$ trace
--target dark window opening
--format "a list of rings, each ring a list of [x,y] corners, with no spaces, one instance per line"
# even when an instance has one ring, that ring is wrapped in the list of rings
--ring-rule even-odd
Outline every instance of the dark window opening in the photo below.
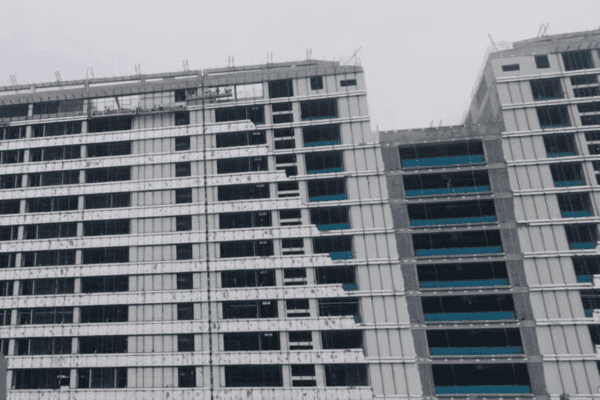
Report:
[[[119,219],[117,220],[104,220],[88,221],[84,221],[83,226],[83,236],[89,236],[114,235],[130,234],[130,219]]]
[[[241,333],[224,333],[224,351],[265,351],[280,350],[280,339],[279,332],[245,332]]]
[[[239,185],[218,186],[218,201],[230,201],[250,199],[254,199],[269,198],[270,196],[268,184],[245,184]]]
[[[106,305],[104,306],[88,306],[80,307],[81,323],[105,323],[128,322],[128,305]]]
[[[0,189],[11,189],[21,187],[21,175],[13,174],[9,174],[11,175],[0,175]]]
[[[436,394],[446,394],[455,393],[460,387],[461,393],[464,391],[478,393],[498,393],[497,386],[506,387],[513,389],[517,386],[525,387],[527,393],[530,393],[530,382],[526,363],[521,364],[471,364],[467,365],[437,364],[432,365],[434,383]],[[519,388],[519,392],[524,389]]]
[[[416,256],[431,256],[444,255],[467,254],[501,253],[502,247],[500,232],[496,230],[491,230],[487,231],[469,231],[445,233],[436,233],[412,234],[413,246]]]
[[[84,195],[84,208],[87,209],[114,208],[129,207],[131,204],[131,193],[108,193],[104,194]]]
[[[176,137],[175,140],[175,150],[178,151],[183,151],[190,150],[191,146],[190,145],[190,136],[187,136],[183,137]]]
[[[175,125],[178,126],[185,125],[189,125],[190,123],[190,115],[189,111],[182,111],[180,112],[176,112],[174,115],[175,121]]]
[[[571,84],[574,86],[583,85],[593,84],[597,84],[598,80],[597,75],[593,74],[595,75],[582,75],[574,76],[570,77]]]
[[[541,128],[545,128],[566,127],[571,125],[569,114],[567,106],[559,106],[537,107],[536,109],[540,124]]]
[[[115,156],[128,155],[132,154],[131,145],[131,141],[125,141],[123,142],[119,142],[97,143],[87,145],[87,157],[100,157]]]
[[[333,145],[341,143],[340,125],[335,124],[330,124],[326,125],[322,125],[307,127],[303,128],[303,132],[304,146],[312,146],[329,145]]]
[[[352,251],[352,236],[326,236],[324,237],[318,237],[313,239],[313,252],[317,254],[339,252],[343,252]]]
[[[600,94],[600,88],[596,86],[595,87],[575,88],[573,89],[575,98],[576,97],[588,97],[599,96]]]
[[[474,223],[497,222],[496,213],[493,200],[478,200],[474,201],[467,201],[447,203],[430,203],[408,204],[408,213],[411,226],[448,225],[466,223]]]
[[[119,275],[115,276],[86,277],[81,277],[81,293],[121,292],[125,292],[129,290],[129,276],[125,275]]]
[[[83,112],[83,100],[78,99],[76,100],[68,100],[48,102],[34,103],[33,106],[33,115],[56,114],[65,114],[69,113],[72,114],[79,113]]]
[[[469,318],[476,318],[473,314],[477,313],[490,314],[499,312],[500,319],[515,319],[515,308],[512,295],[465,295],[461,296],[441,296],[421,297],[424,314],[438,314],[442,315],[443,320],[452,319],[461,319],[464,314],[470,314]],[[459,314],[456,317],[451,315],[455,313]],[[425,315],[426,320],[431,320]]]
[[[543,138],[548,157],[553,158],[551,157],[572,156],[578,154],[573,134],[552,134],[550,135],[544,135]]]
[[[279,114],[273,115],[273,124],[275,124],[288,123],[293,122],[293,115],[292,113],[288,113],[286,114]]]
[[[217,174],[225,174],[246,172],[255,171],[264,171],[268,170],[268,164],[267,157],[266,156],[262,157],[249,157],[243,158],[221,159],[217,160]]]
[[[193,253],[192,244],[181,244],[176,246],[176,254],[177,260],[189,260],[193,259]]]
[[[13,296],[14,290],[14,281],[0,281],[0,297]]]
[[[194,318],[194,310],[193,303],[180,303],[178,304],[177,305],[177,320],[193,320]]]
[[[318,152],[305,154],[306,169],[308,174],[320,173],[341,172],[343,171],[343,156],[341,151],[331,151],[327,152]]]
[[[34,355],[71,354],[72,346],[72,337],[40,337],[38,338],[28,338],[16,339],[15,344],[15,355],[23,356]]]
[[[482,164],[485,160],[483,146],[481,141],[456,141],[437,144],[427,144],[404,146],[400,146],[399,151],[403,168],[428,167],[428,168],[452,165],[465,165]]]
[[[471,349],[476,354],[491,354],[497,354],[515,354],[503,352],[501,348],[517,348],[522,347],[522,343],[519,329],[503,329],[463,329],[433,330],[427,331],[427,338],[430,351],[432,355],[453,354],[448,351],[449,348],[462,349]],[[515,349],[518,354],[522,353],[522,349]],[[459,354],[464,354],[459,351],[456,352]]]
[[[189,162],[180,162],[175,164],[175,176],[178,177],[186,177],[191,176],[191,163]]]
[[[72,237],[77,236],[77,222],[71,222],[69,223],[54,223],[48,224],[26,225],[24,227],[24,240],[35,239],[41,239],[65,237]]]
[[[221,272],[222,288],[242,287],[252,287],[275,286],[275,274],[274,270],[241,270],[237,271],[225,271]]]
[[[220,254],[221,258],[244,257],[256,257],[273,256],[273,240],[258,240],[252,241],[242,241],[220,242]]]
[[[258,211],[256,212],[247,212],[225,213],[219,214],[219,229],[234,229],[272,226],[271,213],[270,211]]]
[[[356,86],[357,84],[357,83],[356,79],[353,79],[349,80],[341,80],[340,82],[340,86],[343,87],[352,86]]]
[[[79,368],[77,371],[77,388],[87,389],[88,388],[127,388],[127,368]]]
[[[116,116],[118,117],[100,118],[95,118],[88,121],[88,133],[94,133],[112,131],[117,131],[128,130],[132,129],[132,116]]]
[[[174,91],[175,98],[175,102],[185,102],[186,100],[186,89],[180,89]]]
[[[282,369],[282,365],[247,365],[245,366],[225,366],[225,387],[283,387]]]
[[[262,301],[228,301],[222,302],[223,312],[223,319],[265,318],[278,318],[277,301],[275,300],[264,300]]]
[[[20,212],[20,200],[0,200],[0,215],[17,214]]]
[[[268,83],[269,89],[269,98],[294,97],[293,90],[293,83],[291,79],[287,79],[285,80],[281,80],[271,81]]]
[[[182,290],[193,289],[193,274],[191,273],[179,273],[176,275],[177,285],[177,290]]]
[[[71,146],[62,146],[30,149],[30,162],[50,161],[59,160],[79,159],[81,146],[79,145],[73,145]]]
[[[183,216],[177,216],[176,219],[176,231],[191,231],[192,229],[192,222],[191,215],[187,215]]]
[[[355,266],[344,266],[342,267],[317,267],[315,275],[317,284],[341,284],[348,289],[357,289],[356,270]]]
[[[83,337],[79,337],[79,354],[99,354],[122,353],[128,353],[128,336],[85,336]]]
[[[22,252],[22,266],[25,267],[52,266],[67,265],[74,265],[76,252],[75,250],[47,250],[49,251],[26,252]]]
[[[583,51],[563,52],[562,55],[566,71],[578,70],[585,69],[590,69],[594,68],[594,64],[590,50],[581,50]]]
[[[32,125],[32,137],[47,137],[67,135],[74,134],[78,134],[82,132],[82,121],[72,121],[68,122],[64,122],[47,124]],[[26,136],[25,135],[23,130],[22,137]]]
[[[576,193],[561,193],[557,194],[558,203],[563,217],[579,217],[592,216],[593,212],[589,193],[585,192],[584,193],[578,192]]]
[[[42,368],[38,369],[13,369],[13,383],[12,387],[17,390],[30,390],[53,389],[58,389],[63,386],[70,386],[70,369],[46,368]]]
[[[11,325],[11,311],[10,309],[6,309],[2,310],[0,308],[0,326],[6,326]]]
[[[319,316],[353,316],[358,317],[360,314],[360,308],[359,299],[355,298],[327,298],[325,299],[318,299]]]
[[[302,120],[310,120],[328,118],[337,118],[338,116],[337,99],[332,98],[330,99],[309,100],[300,102],[301,110],[301,116]]]
[[[32,213],[43,212],[69,211],[78,209],[78,196],[62,196],[58,197],[51,197],[27,199],[26,202],[26,212]]]
[[[191,351],[191,352],[195,351],[194,339],[194,335],[189,334],[186,334],[182,335],[178,335],[177,338],[178,348],[177,352],[187,352]]]
[[[6,127],[0,127],[0,140],[10,140],[21,139],[26,137],[26,126],[8,126]]]
[[[38,308],[18,309],[17,321],[18,325],[57,324],[69,324],[73,323],[73,307],[46,307],[42,308]]]
[[[542,100],[557,99],[564,98],[564,94],[561,85],[560,78],[549,78],[545,79],[530,80],[530,84],[534,100]]]
[[[114,167],[104,168],[86,169],[86,183],[96,183],[109,182],[131,180],[131,169],[128,165],[124,167]]]
[[[318,90],[323,89],[323,77],[321,76],[314,76],[310,78],[310,84],[311,90]]]
[[[184,188],[182,189],[176,189],[175,194],[176,199],[176,204],[179,204],[192,203],[192,189],[190,188]]]
[[[20,281],[20,294],[24,296],[27,295],[53,295],[74,293],[74,278],[49,278],[47,279],[23,280]]]
[[[331,331],[322,331],[321,334],[323,349],[352,349],[363,348],[363,333],[359,330],[335,330]]]
[[[473,286],[473,287],[484,286],[509,285],[508,276],[505,262],[487,262],[485,263],[455,263],[433,264],[425,264],[417,265],[417,272],[420,285],[421,288],[464,287]]]
[[[287,317],[290,318],[306,317],[310,317],[309,306],[309,299],[293,299],[291,300],[286,300],[286,305]]]
[[[279,212],[280,218],[280,226],[301,225],[301,211],[298,209],[292,209],[288,210],[282,210]]]
[[[125,263],[129,262],[129,247],[110,247],[106,248],[93,248],[83,249],[83,264],[115,263]]]
[[[265,131],[259,131],[249,132],[243,131],[245,132],[240,132],[218,133],[216,136],[216,140],[217,148],[233,147],[255,145],[266,144],[266,135]]]
[[[326,386],[368,386],[367,364],[324,364]]]
[[[407,196],[415,196],[458,193],[481,192],[490,191],[490,183],[487,171],[472,171],[470,172],[463,172],[432,174],[417,174],[405,175],[403,178]]]
[[[0,253],[0,268],[15,268],[16,253]]]
[[[332,179],[319,179],[311,180],[307,182],[309,198],[310,201],[331,200],[347,200],[345,180],[344,178],[334,178]]]
[[[18,228],[17,224],[12,226],[0,226],[0,241],[6,241],[17,240],[18,238]]]
[[[196,387],[196,367],[189,366],[187,367],[178,367],[178,387]]]
[[[556,187],[570,186],[578,186],[585,185],[585,179],[581,163],[560,163],[558,164],[550,164],[550,168],[552,177]]]
[[[571,249],[591,249],[596,247],[596,243],[598,240],[598,233],[596,224],[578,224],[574,225],[564,225],[568,243]]]
[[[539,56],[535,56],[535,61],[537,69],[548,68],[550,67],[549,60],[547,55],[537,55]]]
[[[594,275],[600,275],[600,256],[577,256],[572,258],[573,266],[575,271],[575,275],[576,275],[579,282],[591,282]]]
[[[24,162],[24,150],[6,150],[8,151],[4,151],[0,152],[0,164],[9,164],[20,163]]]
[[[265,122],[264,106],[259,106],[243,106],[224,108],[219,108],[215,110],[215,114],[216,122],[224,122],[245,120],[249,120],[256,124],[264,124]]]
[[[290,102],[285,102],[283,103],[273,103],[272,106],[272,111],[275,112],[291,111],[292,109],[292,103]]]
[[[60,171],[40,173],[36,173],[28,174],[28,187],[51,186],[57,185],[78,184],[79,182],[80,174],[78,170],[70,170],[68,171]]]
[[[29,104],[17,104],[11,105],[0,106],[0,118],[10,118],[27,117],[29,109]]]
[[[521,69],[520,68],[519,64],[512,64],[508,65],[503,65],[502,68],[503,72],[517,71]]]

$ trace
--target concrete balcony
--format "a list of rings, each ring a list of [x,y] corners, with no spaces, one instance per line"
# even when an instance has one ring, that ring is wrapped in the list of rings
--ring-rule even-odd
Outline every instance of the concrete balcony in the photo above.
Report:
[[[477,165],[485,164],[485,159],[483,155],[466,155],[464,156],[438,157],[434,158],[426,158],[403,160],[402,163],[402,168],[434,168],[458,166]]]

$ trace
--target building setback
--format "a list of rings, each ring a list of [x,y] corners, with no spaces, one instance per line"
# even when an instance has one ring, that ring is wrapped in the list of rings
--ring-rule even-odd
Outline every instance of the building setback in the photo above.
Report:
[[[347,399],[393,399],[420,398],[422,394],[378,138],[370,133],[363,69],[331,62],[307,61],[235,68],[28,85],[0,89],[0,351],[7,356],[9,399]]]

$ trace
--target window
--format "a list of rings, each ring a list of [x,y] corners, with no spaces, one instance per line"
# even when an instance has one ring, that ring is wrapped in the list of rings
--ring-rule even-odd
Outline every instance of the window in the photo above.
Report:
[[[0,226],[0,241],[4,241],[17,240],[18,238],[18,228],[17,224],[12,226]]]
[[[116,235],[129,234],[130,232],[130,219],[119,219],[117,220],[106,220],[88,221],[84,221],[83,226],[83,236],[89,236]]]
[[[62,386],[69,386],[70,382],[70,369],[46,368],[39,369],[13,369],[13,388],[17,390],[21,390],[58,389]]]
[[[8,355],[8,347],[10,339],[0,339],[0,353],[6,356]]]
[[[58,197],[54,197],[34,198],[26,200],[26,212],[32,213],[43,212],[69,211],[78,209],[78,196],[62,196]]]
[[[67,135],[74,134],[78,134],[82,132],[82,121],[69,121],[71,122],[66,122],[32,125],[32,137],[47,137]],[[23,131],[22,137],[25,136]]]
[[[72,344],[72,337],[40,337],[38,338],[24,338],[16,339],[15,344],[15,355],[23,356],[32,355],[41,355],[64,354],[71,354]]]
[[[184,177],[191,176],[191,163],[189,162],[181,162],[175,164],[175,176],[178,177]]]
[[[311,223],[320,227],[321,230],[340,229],[349,229],[349,207],[320,207],[318,208],[311,208],[310,213]]]
[[[175,194],[176,205],[177,204],[192,203],[192,189],[190,188],[185,188],[181,189],[176,189]]]
[[[127,368],[77,368],[77,388],[85,389],[90,388],[127,388]]]
[[[508,65],[503,65],[502,67],[502,71],[504,72],[517,71],[520,69],[519,64],[512,64]]]
[[[8,151],[4,151],[0,152],[0,164],[7,164],[20,163],[24,162],[24,150],[6,150]]]
[[[328,124],[326,125],[321,125],[306,127],[303,128],[303,132],[304,146],[310,146],[333,145],[341,143],[340,126],[336,124]]]
[[[294,387],[316,387],[315,373],[315,369],[314,365],[298,364],[300,365],[291,365],[292,385]]]
[[[272,104],[272,111],[275,112],[292,111],[292,103],[290,102],[285,102],[281,103],[276,103]]]
[[[293,114],[291,113],[287,113],[285,114],[277,114],[273,115],[273,124],[275,124],[288,123],[293,122]]]
[[[30,149],[30,162],[50,161],[59,160],[79,159],[81,155],[80,153],[81,145],[73,145],[71,146],[62,146]]]
[[[225,366],[225,377],[226,387],[283,387],[282,373],[282,369],[281,365],[246,365],[244,366]]]
[[[191,215],[187,215],[185,216],[177,216],[176,219],[176,230],[179,231],[191,231],[192,229],[192,224]]]
[[[251,106],[243,106],[223,108],[219,108],[215,110],[215,122],[225,122],[245,120],[249,120],[256,124],[265,124],[264,106],[253,105]]]
[[[191,352],[195,351],[194,340],[194,335],[188,334],[177,335],[178,350],[176,351],[181,352],[186,352],[191,351]]]
[[[580,51],[567,52],[563,53],[562,52],[562,56],[566,71],[578,70],[585,69],[590,69],[594,68],[594,64],[590,50],[584,50]]]
[[[321,76],[314,76],[310,78],[310,82],[311,90],[318,90],[323,89],[323,77]]]
[[[354,349],[363,348],[363,336],[362,331],[356,330],[339,330],[337,331],[322,331],[321,334],[323,349]]]
[[[225,174],[245,172],[254,171],[264,171],[268,170],[268,164],[267,157],[248,157],[244,158],[221,159],[217,160],[217,174]]]
[[[0,215],[15,214],[19,213],[20,211],[20,200],[0,200]]]
[[[565,230],[570,249],[594,249],[598,240],[598,232],[596,224],[578,224],[576,225],[565,225]]]
[[[0,253],[0,268],[14,268],[15,266],[16,253]]]
[[[550,158],[555,157],[570,156],[578,154],[573,134],[552,134],[550,135],[544,135],[543,138],[548,157]]]
[[[352,251],[352,236],[326,236],[322,237],[318,237],[313,239],[313,252],[316,254],[328,253],[337,252],[343,252]]]
[[[193,274],[191,273],[179,273],[176,275],[177,285],[177,290],[180,290],[193,289]]]
[[[434,167],[443,167],[453,165],[473,165],[480,164],[485,162],[485,157],[482,140],[475,140],[465,141],[464,140],[431,144],[419,144],[398,147],[403,168],[425,167],[429,168]]]
[[[288,318],[305,317],[310,317],[309,307],[309,303],[308,299],[292,299],[290,300],[286,300],[286,304],[287,316]]]
[[[549,78],[547,79],[543,79],[531,80],[530,84],[534,100],[542,100],[557,99],[564,98],[564,96],[560,81],[560,78]]]
[[[462,319],[475,320],[497,319],[501,320],[510,319],[516,319],[514,302],[511,294],[507,295],[481,295],[459,296],[430,296],[421,298],[423,310],[426,321],[464,320]],[[468,317],[463,316],[467,313]]]
[[[342,267],[317,267],[315,275],[316,277],[317,284],[342,284],[347,289],[359,289],[356,285],[356,270],[354,266],[344,266]]]
[[[194,310],[193,303],[180,303],[178,304],[177,305],[177,320],[193,320],[194,318]]]
[[[18,325],[45,324],[69,324],[73,323],[73,307],[47,307],[43,308],[38,308],[18,309],[17,320]]]
[[[242,287],[252,287],[275,286],[275,274],[274,270],[241,270],[237,271],[225,271],[221,272],[222,288]]]
[[[433,378],[436,394],[456,393],[459,389],[463,394],[465,391],[470,392],[482,393],[482,388],[485,394],[487,390],[497,391],[496,387],[510,388],[514,391],[530,393],[530,382],[526,364],[499,363],[497,364],[472,364],[466,365],[445,364],[433,364],[432,367]]]
[[[258,211],[256,212],[251,212],[223,213],[219,214],[219,229],[235,229],[259,227],[265,227],[272,226],[271,215],[271,211]]]
[[[345,183],[345,178],[335,178],[333,179],[317,179],[308,181],[308,192],[310,201],[346,200],[347,199]]]
[[[265,318],[278,318],[277,304],[277,300],[267,300],[265,301],[226,301],[222,302],[223,312],[223,319]]]
[[[78,338],[79,346],[79,354],[99,354],[122,353],[128,353],[128,336],[85,336]]]
[[[122,142],[95,143],[87,145],[87,157],[91,158],[96,157],[119,156],[124,155],[128,155],[132,154],[131,145],[131,141],[126,141]]]
[[[349,80],[341,80],[340,82],[340,86],[343,87],[352,86],[356,86],[357,84],[357,83],[356,79],[353,79]]]
[[[597,75],[577,75],[579,76],[574,76],[570,77],[571,84],[574,86],[582,85],[597,84],[598,80]]]
[[[359,299],[355,298],[328,298],[324,299],[318,299],[319,316],[359,316]]]
[[[4,326],[11,325],[11,311],[10,309],[6,309],[4,310],[0,310],[0,326]]]
[[[0,175],[0,189],[11,189],[16,188],[21,186],[21,176],[23,175],[12,174],[10,175]]]
[[[47,102],[33,103],[33,115],[37,115],[50,114],[79,113],[83,112],[83,100],[79,99],[74,100],[68,100]]]
[[[417,265],[417,273],[420,287],[426,289],[430,288],[487,286],[508,285],[509,283],[507,270],[505,262],[488,262],[484,263],[455,263],[433,264],[425,264]]]
[[[79,170],[70,170],[68,171],[56,171],[52,172],[38,173],[28,174],[28,187],[51,186],[57,185],[78,184],[80,175]]]
[[[593,212],[589,193],[585,192],[577,192],[573,193],[561,193],[557,194],[558,203],[563,217],[579,217],[592,216]]]
[[[74,293],[74,278],[50,278],[48,279],[22,280],[20,282],[20,295],[48,295],[67,294]]]
[[[287,255],[304,254],[303,246],[304,248],[304,242],[302,238],[290,238],[288,239],[282,239],[282,255]]]
[[[51,266],[68,265],[75,265],[75,258],[76,250],[48,250],[50,251],[22,252],[22,266],[25,267]]]
[[[109,182],[131,180],[131,171],[129,165],[124,167],[116,167],[102,168],[90,169],[86,170],[86,183],[96,183]]]
[[[218,186],[218,201],[230,201],[252,199],[269,198],[270,196],[268,184],[245,184],[239,185]]]
[[[537,55],[539,56],[535,56],[535,61],[537,69],[548,68],[550,67],[549,60],[547,55]]]
[[[176,246],[176,254],[177,260],[189,260],[193,258],[192,245],[193,244],[181,244]]]
[[[110,247],[106,248],[93,248],[83,249],[83,264],[115,263],[125,263],[129,262],[129,247]]]
[[[329,118],[338,118],[337,99],[333,98],[329,99],[323,99],[302,101],[300,104],[301,108],[301,116],[302,120],[309,120]]]
[[[307,285],[306,274],[306,268],[284,268],[284,286],[301,285]]]
[[[290,332],[288,333],[290,348],[290,350],[313,350],[312,341],[312,332],[308,331],[296,331],[294,332]]]
[[[224,333],[224,351],[261,351],[280,350],[280,339],[279,332],[245,332],[241,333]]]
[[[175,100],[175,102],[185,102],[186,100],[186,90],[184,89],[174,90]]]
[[[413,234],[413,246],[416,256],[431,256],[461,254],[502,253],[502,244],[499,231],[495,230],[488,230],[486,231],[467,231],[447,233]],[[461,248],[461,251],[456,250]]]
[[[269,88],[269,98],[294,97],[293,90],[293,84],[291,79],[287,79],[283,80],[270,81],[268,84]]]
[[[195,367],[190,366],[188,367],[178,367],[178,387],[196,387],[196,374]]]
[[[119,275],[115,276],[84,277],[81,278],[81,293],[121,292],[125,292],[129,290],[129,276],[125,275]]]
[[[100,118],[94,118],[88,122],[88,133],[94,133],[112,131],[117,131],[128,130],[132,129],[132,116],[116,116],[118,117]]]
[[[567,106],[549,106],[547,107],[538,107],[536,108],[541,128],[550,128],[571,126],[569,114]]]
[[[10,140],[21,139],[26,137],[26,126],[8,126],[6,127],[0,127],[0,140]]]
[[[273,256],[273,240],[260,240],[252,241],[238,241],[220,242],[220,258],[245,257],[256,257]]]
[[[331,151],[329,152],[322,152],[308,153],[305,156],[307,174],[341,172],[343,171],[343,156],[341,151]]]
[[[190,123],[190,115],[189,111],[182,111],[180,112],[176,112],[174,116],[175,118],[175,125],[178,126],[185,125],[189,125]]]
[[[233,147],[266,144],[266,136],[265,131],[255,131],[253,132],[239,132],[217,133],[216,140],[217,148]]]
[[[104,306],[88,306],[80,307],[81,319],[81,323],[105,323],[128,322],[128,305],[106,305]]]
[[[593,87],[575,88],[573,89],[574,93],[574,97],[588,97],[599,96],[600,94],[600,88],[597,86]]]
[[[102,194],[84,195],[84,208],[87,209],[114,208],[129,207],[131,204],[131,193],[105,193],[107,194]]]
[[[190,139],[189,135],[184,137],[176,137],[175,140],[175,150],[178,151],[183,151],[190,150]]]
[[[368,386],[367,365],[363,364],[324,364],[325,374],[326,386]]]
[[[578,186],[585,185],[585,179],[581,163],[561,163],[557,164],[550,164],[550,168],[552,177],[557,187],[574,186]]]
[[[29,108],[29,104],[16,104],[10,105],[0,106],[0,118],[10,118],[27,117]]]
[[[14,281],[0,281],[0,297],[11,296],[13,295],[14,291]]]

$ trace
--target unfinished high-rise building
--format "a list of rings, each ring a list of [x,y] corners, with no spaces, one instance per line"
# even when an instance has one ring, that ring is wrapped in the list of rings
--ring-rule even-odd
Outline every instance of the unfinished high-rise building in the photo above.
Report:
[[[0,87],[0,350],[7,356],[9,399],[394,399],[421,398],[422,394],[378,139],[370,131],[363,68],[330,62],[306,61],[258,66]]]
[[[598,229],[600,206],[600,29],[494,45],[487,55],[463,126],[381,132],[381,140],[412,329],[424,396],[476,396],[488,398],[600,399],[600,376],[597,363],[600,358],[600,261]]]

